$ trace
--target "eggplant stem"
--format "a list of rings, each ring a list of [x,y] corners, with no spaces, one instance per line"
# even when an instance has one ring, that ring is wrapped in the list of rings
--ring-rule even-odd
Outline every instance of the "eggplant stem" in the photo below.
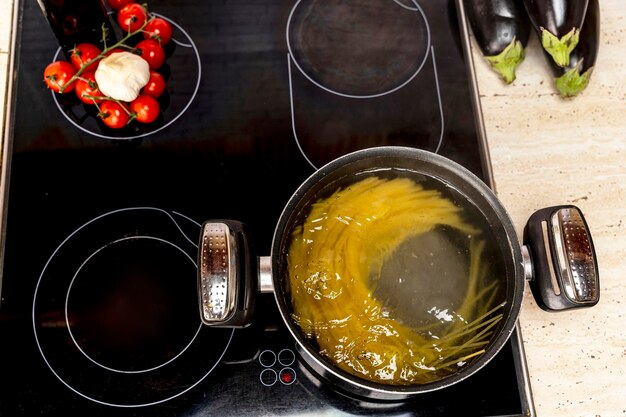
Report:
[[[593,68],[591,67],[581,75],[580,70],[583,61],[581,60],[575,67],[569,70],[559,77],[555,79],[556,88],[557,88],[562,97],[573,97],[577,95],[587,87]]]
[[[541,40],[542,46],[550,55],[556,64],[561,67],[568,67],[570,60],[570,52],[577,46],[579,39],[580,29],[574,27],[572,30],[560,38],[553,34],[545,28],[541,28]]]
[[[515,73],[516,69],[523,61],[525,57],[525,52],[524,47],[521,42],[514,37],[512,41],[498,55],[488,56],[486,58],[493,70],[501,76],[505,83],[509,84],[513,82],[516,77]]]

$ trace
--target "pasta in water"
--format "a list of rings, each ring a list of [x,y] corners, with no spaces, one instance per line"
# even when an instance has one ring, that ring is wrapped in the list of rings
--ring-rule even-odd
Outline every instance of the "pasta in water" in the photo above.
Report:
[[[379,383],[398,385],[422,384],[434,381],[456,372],[471,359],[483,354],[494,328],[502,318],[502,302],[498,303],[498,280],[488,280],[489,271],[480,263],[485,246],[480,230],[463,220],[463,210],[436,190],[428,189],[408,178],[385,179],[372,176],[363,179],[315,203],[303,223],[294,229],[287,256],[288,280],[294,319],[301,329],[335,365],[356,376]],[[410,327],[394,316],[374,294],[372,280],[401,244],[411,238],[433,230],[438,227],[447,227],[470,237],[466,289],[461,304],[454,311],[454,319],[437,326]],[[420,279],[418,270],[411,279]]]

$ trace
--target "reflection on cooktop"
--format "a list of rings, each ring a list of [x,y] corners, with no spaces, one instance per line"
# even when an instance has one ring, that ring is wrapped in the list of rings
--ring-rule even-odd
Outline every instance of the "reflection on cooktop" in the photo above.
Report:
[[[112,242],[99,249],[82,264],[69,285],[66,300],[66,320],[72,340],[86,357],[99,366],[115,372],[146,372],[165,365],[180,355],[193,341],[199,330],[196,302],[197,292],[195,281],[196,267],[194,259],[175,245],[159,238],[144,236],[133,236]]]
[[[294,64],[310,81],[325,90],[340,95],[365,98],[388,94],[400,88],[417,76],[429,53],[430,41],[430,26],[422,10],[416,2],[414,11],[387,0],[381,0],[362,2],[299,0],[293,7],[287,23],[287,42]]]

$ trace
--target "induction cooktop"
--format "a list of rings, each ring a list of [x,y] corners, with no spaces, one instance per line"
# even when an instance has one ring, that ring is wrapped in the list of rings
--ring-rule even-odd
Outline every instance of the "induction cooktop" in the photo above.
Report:
[[[519,328],[501,352],[477,374],[453,386],[401,402],[381,402],[358,398],[337,390],[305,367],[270,295],[260,293],[252,325],[244,329],[216,329],[202,326],[197,312],[196,273],[197,242],[202,221],[229,217],[249,225],[257,252],[268,254],[276,221],[289,197],[311,173],[336,157],[358,149],[396,144],[430,150],[460,163],[491,185],[492,181],[469,48],[467,29],[459,2],[451,0],[209,0],[151,0],[150,11],[173,23],[174,34],[162,72],[167,81],[167,92],[160,100],[162,115],[152,124],[113,130],[100,123],[93,108],[80,103],[74,96],[52,94],[41,81],[45,65],[63,55],[35,0],[17,0],[3,172],[3,246],[0,313],[0,415],[181,416],[317,415],[514,416],[534,415]]]

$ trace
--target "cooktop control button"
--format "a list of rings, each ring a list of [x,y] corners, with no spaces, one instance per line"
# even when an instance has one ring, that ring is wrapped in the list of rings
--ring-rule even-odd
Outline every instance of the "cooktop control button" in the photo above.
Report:
[[[278,378],[277,373],[273,369],[267,368],[261,372],[260,376],[260,380],[263,385],[268,387],[272,386],[277,382]]]
[[[282,349],[278,354],[278,361],[281,365],[286,366],[291,366],[295,361],[295,355],[293,351],[289,349]]]
[[[259,361],[261,365],[267,368],[268,368],[272,366],[276,363],[276,355],[273,351],[269,350],[264,350],[259,356]]]
[[[296,371],[289,367],[286,367],[281,370],[279,374],[279,378],[281,383],[285,385],[290,385],[294,383],[296,379]]]

